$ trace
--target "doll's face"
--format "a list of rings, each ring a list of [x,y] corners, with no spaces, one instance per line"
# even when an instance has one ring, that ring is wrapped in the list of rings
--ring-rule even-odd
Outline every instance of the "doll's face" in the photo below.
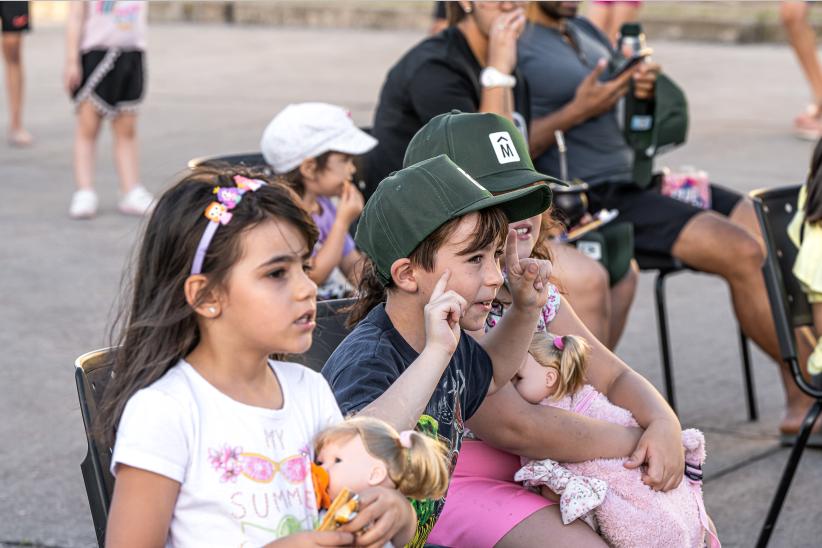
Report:
[[[557,387],[558,375],[556,369],[540,365],[529,352],[516,374],[512,380],[513,385],[522,397],[527,401],[531,403],[536,404],[551,396],[555,392]]]
[[[356,493],[374,485],[384,485],[393,487],[393,482],[388,478],[387,469],[385,463],[368,453],[359,434],[350,438],[327,443],[322,448],[317,457],[317,463],[325,469],[329,476],[329,496],[333,500],[344,487]]]

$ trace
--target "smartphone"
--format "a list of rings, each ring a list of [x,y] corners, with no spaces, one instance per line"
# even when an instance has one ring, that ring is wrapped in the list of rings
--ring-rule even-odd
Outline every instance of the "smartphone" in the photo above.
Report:
[[[629,70],[635,67],[639,63],[644,60],[652,54],[652,50],[649,48],[645,48],[637,53],[637,54],[626,60],[619,66],[614,69],[609,76],[610,81],[619,77]]]

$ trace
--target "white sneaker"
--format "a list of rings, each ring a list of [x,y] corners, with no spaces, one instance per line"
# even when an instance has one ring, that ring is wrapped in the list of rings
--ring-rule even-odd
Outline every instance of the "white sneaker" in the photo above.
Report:
[[[96,215],[98,204],[97,194],[93,190],[85,189],[74,191],[71,202],[69,212],[70,217],[74,219],[88,219],[92,218]]]
[[[153,209],[155,202],[153,195],[148,190],[141,186],[136,186],[125,195],[119,202],[119,209],[122,214],[141,216],[148,213]]]

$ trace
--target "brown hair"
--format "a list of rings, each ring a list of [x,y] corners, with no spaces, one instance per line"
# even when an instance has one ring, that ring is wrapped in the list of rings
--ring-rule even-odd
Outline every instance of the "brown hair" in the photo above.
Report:
[[[583,337],[570,335],[560,336],[541,331],[534,333],[530,347],[529,352],[540,365],[556,369],[560,373],[556,390],[550,398],[558,401],[567,395],[572,395],[579,391],[585,383],[585,371],[590,347]],[[563,347],[562,351],[555,346],[554,341],[557,336],[561,340]]]
[[[458,1],[455,0],[446,2],[446,18],[449,26],[453,26],[457,24],[466,17],[468,12],[464,10]]]
[[[284,185],[272,181],[253,168],[210,165],[193,169],[162,195],[146,225],[138,251],[126,273],[121,306],[111,329],[112,351],[108,357],[113,373],[101,404],[98,437],[109,446],[113,443],[119,421],[126,403],[136,392],[157,380],[199,344],[200,336],[195,312],[186,300],[182,287],[189,275],[197,247],[209,221],[204,215],[205,208],[214,200],[214,187],[237,187],[233,177],[240,175],[269,182],[254,192],[246,192],[232,212],[231,222],[220,226],[215,233],[204,258],[202,271],[207,277],[207,286],[199,293],[204,298],[213,289],[221,286],[243,252],[241,238],[244,233],[263,222],[276,219],[291,224],[304,237],[308,250],[312,250],[318,235],[316,227],[308,214],[302,209],[294,192]],[[131,270],[134,278],[127,279]]]
[[[278,179],[282,181],[298,194],[302,198],[305,193],[305,184],[303,176],[300,170],[301,164],[290,171],[278,175]],[[326,169],[330,156],[336,151],[327,151],[314,158],[316,165],[316,171],[321,172]]]
[[[404,496],[419,500],[443,498],[447,489],[449,481],[446,447],[440,442],[417,431],[410,432],[411,447],[403,447],[400,441],[400,435],[393,427],[381,420],[371,417],[354,417],[321,432],[315,441],[315,449],[318,454],[327,443],[344,442],[359,435],[368,453],[385,463],[389,477]]]
[[[822,138],[817,143],[813,152],[809,174],[807,179],[806,186],[805,220],[809,223],[817,223],[822,222]]]
[[[387,291],[393,287],[393,280],[384,286],[381,281],[372,260],[366,256],[363,260],[363,268],[362,277],[359,284],[357,301],[347,310],[348,314],[347,325],[351,327],[357,324],[376,305],[385,301]],[[479,217],[473,236],[462,254],[471,254],[496,242],[504,242],[507,233],[508,219],[500,208],[493,207],[477,211]],[[408,256],[412,265],[419,266],[429,272],[433,270],[437,251],[442,247],[457,228],[464,216],[450,220],[439,227],[422,241]]]

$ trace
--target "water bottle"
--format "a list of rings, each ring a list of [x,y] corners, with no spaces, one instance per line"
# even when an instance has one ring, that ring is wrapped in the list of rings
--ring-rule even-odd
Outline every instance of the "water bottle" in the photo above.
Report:
[[[639,22],[631,22],[622,24],[617,41],[617,52],[625,59],[629,59],[637,55],[647,47],[645,35]],[[629,108],[626,112],[626,121],[628,129],[632,132],[648,132],[653,128],[654,118],[654,99],[641,100],[634,97]],[[651,59],[647,56],[646,61]]]

